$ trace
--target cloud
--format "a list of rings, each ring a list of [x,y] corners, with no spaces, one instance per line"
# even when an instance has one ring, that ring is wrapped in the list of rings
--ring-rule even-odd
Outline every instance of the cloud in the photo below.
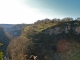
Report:
[[[17,23],[32,23],[37,20],[40,19],[44,19],[42,18],[50,17],[40,12],[38,9],[29,7],[29,6],[24,3],[24,0],[0,0],[0,23],[14,23],[12,24]]]

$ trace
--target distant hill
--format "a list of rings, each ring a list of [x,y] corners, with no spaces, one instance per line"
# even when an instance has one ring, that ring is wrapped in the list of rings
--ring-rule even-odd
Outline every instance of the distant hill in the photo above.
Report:
[[[20,36],[21,32],[25,26],[28,26],[30,24],[17,24],[13,26],[9,29],[8,33],[14,37]]]
[[[2,26],[5,31],[7,32],[11,29],[10,28],[14,26],[16,24],[0,24],[0,26]]]
[[[19,36],[21,33],[22,29],[26,26],[31,25],[29,24],[0,24],[0,26],[2,26],[6,33],[7,32],[9,34],[13,37]]]

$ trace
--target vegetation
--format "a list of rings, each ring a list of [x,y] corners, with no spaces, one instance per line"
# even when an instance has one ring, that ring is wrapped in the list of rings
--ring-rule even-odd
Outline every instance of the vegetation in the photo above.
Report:
[[[0,60],[3,60],[3,53],[0,49]],[[0,48],[3,44],[4,43],[0,43]]]
[[[0,51],[0,60],[3,60],[3,53],[4,52]]]
[[[20,27],[21,28],[20,33],[21,31],[21,35],[19,34],[21,36],[12,39],[9,44],[7,48],[7,52],[6,55],[8,60],[26,60],[30,59],[31,56],[35,57],[39,60],[53,60],[53,59],[57,60],[61,59],[62,60],[79,60],[80,58],[80,19],[78,18],[75,20],[74,20],[71,18],[65,18],[61,19],[54,19],[50,20],[50,19],[39,20],[33,24],[32,24],[28,26],[23,27],[23,29]],[[19,30],[18,31],[17,33],[19,33]]]

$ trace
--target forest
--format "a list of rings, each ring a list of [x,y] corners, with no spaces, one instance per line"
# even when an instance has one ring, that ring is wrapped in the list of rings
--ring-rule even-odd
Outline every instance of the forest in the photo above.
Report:
[[[15,25],[11,24],[6,25],[4,24],[0,24],[0,60],[5,60],[3,59],[10,60],[80,60],[80,18],[73,19],[73,18],[68,17],[66,18],[60,19],[54,18],[56,19],[48,19],[48,18],[34,22],[34,24],[13,24]],[[3,57],[7,56],[6,57],[6,58]]]

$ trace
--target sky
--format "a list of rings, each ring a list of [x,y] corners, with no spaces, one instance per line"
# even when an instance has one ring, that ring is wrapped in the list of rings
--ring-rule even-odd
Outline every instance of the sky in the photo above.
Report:
[[[60,18],[61,19],[66,17],[70,17],[75,18],[80,17],[80,0],[0,0],[0,24],[4,23],[5,24],[18,24],[25,23],[30,24],[28,23],[33,23],[38,20],[41,20],[47,18],[51,19],[56,18]]]

